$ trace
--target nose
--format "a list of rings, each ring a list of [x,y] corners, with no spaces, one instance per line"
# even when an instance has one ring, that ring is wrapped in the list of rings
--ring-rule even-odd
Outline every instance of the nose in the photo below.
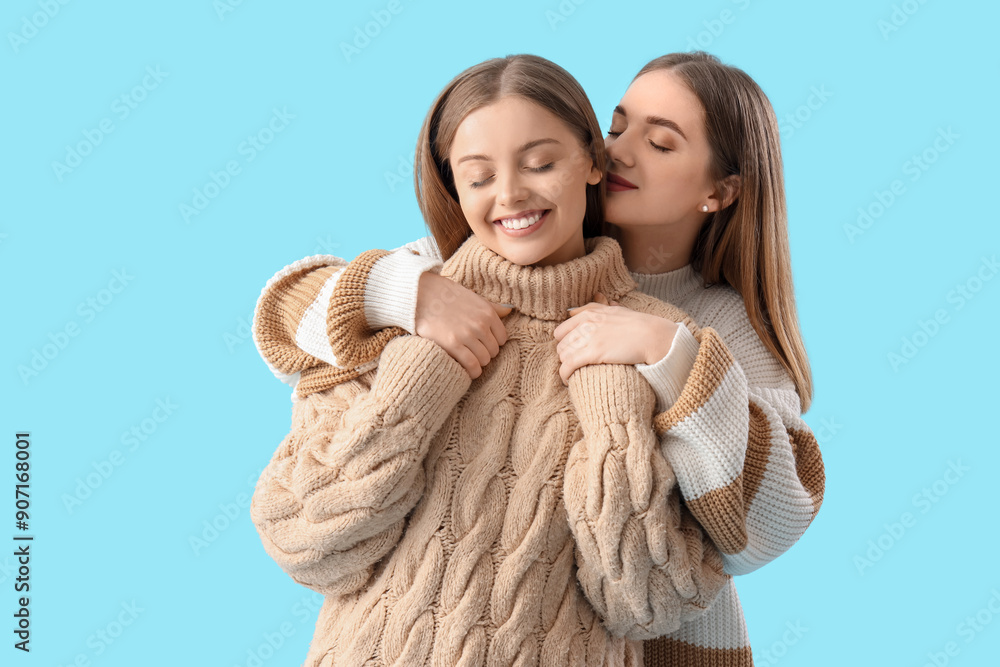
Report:
[[[623,166],[629,167],[634,166],[632,153],[626,140],[627,129],[616,137],[608,134],[605,138],[605,145],[608,158],[612,163],[617,163]]]
[[[524,184],[522,176],[517,169],[504,174],[498,174],[499,185],[497,197],[498,203],[504,206],[511,206],[528,198],[528,189]]]

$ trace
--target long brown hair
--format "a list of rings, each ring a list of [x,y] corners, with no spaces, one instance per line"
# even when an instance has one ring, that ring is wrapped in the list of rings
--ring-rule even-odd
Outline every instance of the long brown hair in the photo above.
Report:
[[[564,69],[552,62],[534,55],[519,54],[488,60],[465,70],[453,79],[437,97],[427,115],[419,135],[415,158],[414,183],[420,210],[446,261],[472,233],[460,207],[448,156],[458,127],[469,113],[508,96],[517,96],[537,104],[560,118],[576,136],[602,174],[606,173],[606,157],[600,126],[590,102],[579,83]],[[586,190],[587,204],[583,230],[585,238],[600,235],[605,199],[605,181],[595,185],[588,184]]]
[[[787,227],[787,216],[778,124],[770,101],[753,79],[740,69],[721,63],[715,56],[702,52],[669,54],[652,60],[641,69],[635,78],[654,70],[669,70],[680,77],[699,99],[705,111],[706,131],[712,154],[712,179],[719,184],[729,175],[739,175],[740,185],[736,199],[729,206],[709,215],[699,232],[692,250],[691,263],[706,283],[729,284],[742,296],[751,324],[764,343],[791,376],[802,402],[802,413],[809,409],[813,390],[810,366],[800,331],[794,295]]]

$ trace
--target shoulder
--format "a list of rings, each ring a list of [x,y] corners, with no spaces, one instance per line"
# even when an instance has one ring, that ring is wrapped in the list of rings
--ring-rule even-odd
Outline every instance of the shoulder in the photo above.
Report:
[[[716,331],[743,370],[749,384],[760,387],[785,388],[794,387],[791,378],[778,360],[767,347],[752,324],[743,297],[729,285],[716,284],[699,290],[685,305],[699,328],[709,327]]]
[[[697,328],[695,321],[681,308],[644,293],[636,288],[622,296],[618,301],[620,305],[629,309],[666,318],[676,322],[686,323],[694,334]]]
[[[395,250],[408,250],[413,254],[434,259],[440,261],[442,260],[441,252],[433,236],[429,235],[408,243]]]

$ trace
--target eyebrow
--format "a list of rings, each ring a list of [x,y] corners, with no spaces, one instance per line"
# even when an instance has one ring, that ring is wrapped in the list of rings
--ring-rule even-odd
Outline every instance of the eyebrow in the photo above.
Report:
[[[688,139],[677,123],[668,119],[656,116],[649,116],[645,119],[648,124],[657,125],[673,130],[686,140]],[[617,105],[614,109],[614,113],[617,113],[627,118],[627,115],[624,109],[621,105]]]
[[[562,143],[553,138],[543,138],[530,141],[519,147],[516,152],[518,154],[523,153],[539,145],[548,144],[558,144]],[[473,154],[464,156],[455,162],[456,166],[466,161],[479,160],[489,161],[491,158],[483,154]]]

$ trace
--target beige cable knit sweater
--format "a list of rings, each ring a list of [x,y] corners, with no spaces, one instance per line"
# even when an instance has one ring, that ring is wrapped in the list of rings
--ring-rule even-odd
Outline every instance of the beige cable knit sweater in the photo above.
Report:
[[[445,263],[441,272],[494,302],[513,304],[516,311],[504,318],[509,340],[475,381],[437,344],[414,335],[378,341],[378,366],[309,393],[293,404],[292,427],[260,477],[250,511],[266,550],[294,580],[326,595],[305,665],[643,665],[643,639],[674,632],[703,613],[730,582],[718,550],[681,499],[675,474],[663,454],[653,424],[656,396],[634,366],[605,364],[582,367],[571,376],[568,389],[559,380],[554,328],[567,317],[566,309],[587,303],[597,290],[627,307],[681,321],[698,340],[705,336],[683,312],[637,291],[613,239],[587,239],[587,256],[552,267],[521,267],[503,259],[472,237]],[[260,318],[255,335],[270,364],[284,373],[309,375],[317,360],[279,342],[293,340],[298,318],[279,309]]]
[[[824,467],[817,441],[803,418],[794,384],[751,327],[741,296],[726,285],[707,286],[690,265],[663,274],[631,274],[641,291],[680,308],[703,330],[699,341],[684,327],[679,328],[668,355],[657,364],[635,366],[653,387],[661,414],[656,423],[663,453],[674,469],[683,501],[722,552],[725,574],[743,575],[767,564],[791,548],[811,525],[822,503],[825,483]],[[421,272],[442,269],[441,255],[432,238],[427,236],[391,252],[371,251],[350,262],[332,255],[315,255],[292,263],[274,275],[261,292],[254,317],[253,338],[262,357],[276,377],[294,386],[293,400],[356,377],[375,366],[381,347],[394,336],[413,332],[416,294]],[[735,582],[731,579],[706,613],[683,624],[676,632],[644,642],[645,664],[666,667],[748,667],[753,664],[749,638]]]

